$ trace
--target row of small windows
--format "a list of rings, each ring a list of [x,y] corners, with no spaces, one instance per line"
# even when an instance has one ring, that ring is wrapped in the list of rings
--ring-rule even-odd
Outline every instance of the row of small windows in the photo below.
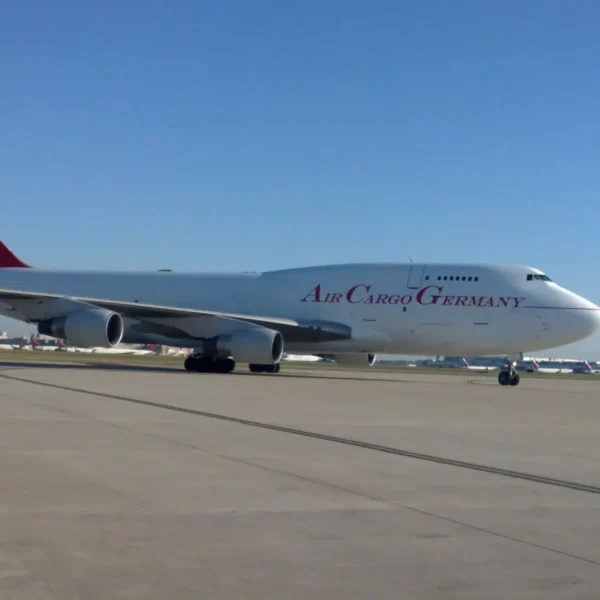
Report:
[[[475,282],[479,281],[479,277],[475,276],[438,276],[437,279],[439,281],[470,281],[468,282],[475,281]],[[431,276],[425,276],[425,280],[429,280]]]

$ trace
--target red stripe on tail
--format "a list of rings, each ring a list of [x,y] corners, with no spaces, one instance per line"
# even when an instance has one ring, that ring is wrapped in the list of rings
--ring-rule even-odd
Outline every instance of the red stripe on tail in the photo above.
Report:
[[[0,268],[30,268],[30,266],[22,261],[0,240]]]

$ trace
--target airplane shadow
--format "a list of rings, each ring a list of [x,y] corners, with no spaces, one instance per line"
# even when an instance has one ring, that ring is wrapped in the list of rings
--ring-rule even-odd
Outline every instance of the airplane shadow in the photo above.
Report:
[[[210,377],[223,377],[223,375],[211,373],[187,373],[182,366],[162,367],[147,365],[138,365],[95,363],[61,363],[26,361],[0,361],[0,370],[23,370],[29,368],[57,370],[72,370],[138,372],[171,374],[181,376]],[[411,384],[436,383],[443,385],[448,385],[447,381],[436,381],[434,376],[425,380],[417,380],[383,377],[368,377],[319,374],[312,372],[289,372],[284,367],[278,376],[267,374],[259,374],[241,370],[237,370],[230,375],[239,376],[264,377],[269,378],[276,377],[326,380],[330,382],[335,380],[346,381],[375,382],[386,382],[398,384],[405,383]],[[457,377],[457,384],[471,383]]]
[[[28,368],[60,370],[97,370],[120,371],[154,372],[169,373],[181,373],[182,368],[176,367],[162,367],[143,365],[108,364],[104,363],[60,363],[25,361],[21,362],[15,361],[0,361],[0,370],[9,369],[23,369]]]

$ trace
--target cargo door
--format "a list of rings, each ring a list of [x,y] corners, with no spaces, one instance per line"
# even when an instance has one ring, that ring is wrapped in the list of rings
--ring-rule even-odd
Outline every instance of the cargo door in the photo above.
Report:
[[[407,287],[410,289],[418,289],[422,287],[423,279],[426,266],[422,265],[412,264],[409,269]]]

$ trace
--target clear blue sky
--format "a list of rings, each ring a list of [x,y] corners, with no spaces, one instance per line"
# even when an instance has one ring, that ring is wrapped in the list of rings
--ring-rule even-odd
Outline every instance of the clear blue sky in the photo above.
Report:
[[[537,266],[565,286],[600,303],[600,281],[597,264],[600,138],[598,110],[600,106],[600,3],[591,1],[518,0],[401,2],[397,1],[178,1],[105,0],[101,2],[4,1],[0,26],[0,236],[27,261],[41,267],[204,270],[262,270],[315,263],[383,260],[512,262]],[[578,346],[600,358],[600,338]]]

